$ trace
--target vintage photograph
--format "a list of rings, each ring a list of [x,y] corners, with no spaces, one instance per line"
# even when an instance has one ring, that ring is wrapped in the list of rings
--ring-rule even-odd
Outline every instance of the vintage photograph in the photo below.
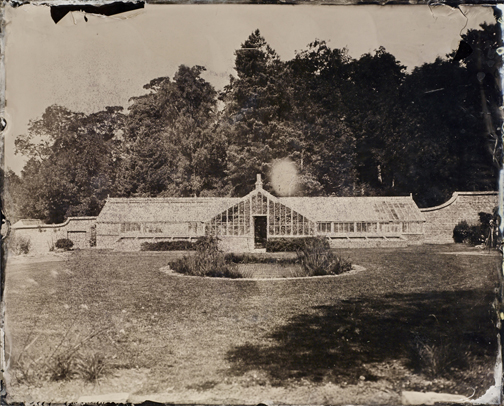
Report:
[[[502,369],[500,352],[501,270],[502,259],[498,185],[502,163],[500,71],[503,51],[499,8],[486,6],[364,5],[138,4],[122,9],[24,4],[4,7],[6,93],[2,206],[10,227],[3,246],[4,372],[5,402],[141,403],[147,401],[183,404],[418,404],[451,403],[500,404]]]

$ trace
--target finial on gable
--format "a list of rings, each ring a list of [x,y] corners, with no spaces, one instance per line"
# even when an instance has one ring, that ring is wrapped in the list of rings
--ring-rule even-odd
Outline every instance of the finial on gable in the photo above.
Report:
[[[255,184],[257,190],[258,189],[262,189],[263,185],[261,177],[261,174],[257,174],[257,180]]]

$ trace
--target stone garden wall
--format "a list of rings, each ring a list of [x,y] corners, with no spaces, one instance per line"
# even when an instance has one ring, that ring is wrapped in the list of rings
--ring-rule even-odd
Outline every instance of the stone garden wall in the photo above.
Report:
[[[343,239],[331,240],[331,246],[340,248],[361,247],[399,247],[413,244],[430,243],[453,243],[453,229],[460,221],[464,220],[475,225],[479,219],[478,212],[484,212],[491,213],[498,204],[498,192],[455,192],[450,200],[440,206],[420,209],[425,218],[424,235],[409,235],[397,240],[389,240],[381,238],[353,239],[349,240]],[[96,224],[96,217],[70,217],[64,223],[56,225],[21,223],[13,226],[9,240],[9,246],[13,246],[20,239],[29,240],[30,253],[45,253],[51,250],[57,240],[61,238],[67,238],[73,241],[75,248],[90,248],[93,227],[97,226],[97,246],[103,248],[114,248],[122,250],[138,250],[143,239],[136,239],[118,242],[119,233],[118,224]],[[254,246],[253,238],[243,237],[222,238],[221,247],[224,251],[249,252],[253,250]],[[109,230],[106,226],[113,226],[114,230]]]
[[[74,244],[73,248],[86,248],[90,247],[91,231],[96,221],[96,217],[70,217],[64,223],[58,224],[19,225],[14,225],[8,238],[8,249],[15,251],[15,247],[21,240],[29,241],[29,253],[46,253],[51,250],[58,239],[67,238],[71,240]]]
[[[450,200],[443,204],[435,207],[420,209],[426,219],[425,228],[425,243],[453,243],[453,229],[460,221],[464,220],[471,224],[477,224],[479,220],[478,212],[492,213],[494,209],[498,204],[498,192],[455,192]]]

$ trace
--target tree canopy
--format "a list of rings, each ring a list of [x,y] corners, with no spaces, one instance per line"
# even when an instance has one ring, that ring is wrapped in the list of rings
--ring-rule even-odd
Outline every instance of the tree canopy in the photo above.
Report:
[[[351,58],[346,49],[332,49],[322,40],[316,40],[287,61],[282,61],[258,30],[254,31],[235,52],[235,74],[220,93],[202,77],[205,67],[181,65],[173,77],[158,77],[145,85],[146,94],[131,98],[127,113],[120,107],[110,107],[93,114],[74,112],[62,106],[49,106],[41,117],[30,122],[28,132],[16,138],[16,151],[29,159],[20,176],[9,170],[5,176],[12,216],[38,218],[51,223],[63,221],[68,216],[98,214],[108,196],[241,196],[249,192],[256,173],[266,174],[265,188],[276,193],[268,177],[275,162],[286,159],[294,163],[298,174],[298,188],[288,192],[297,195],[339,196],[412,194],[420,207],[441,204],[455,191],[495,190],[497,170],[501,164],[499,93],[497,83],[500,58],[496,54],[500,35],[498,25],[484,25],[463,35],[459,50],[409,71],[383,47],[357,58]]]

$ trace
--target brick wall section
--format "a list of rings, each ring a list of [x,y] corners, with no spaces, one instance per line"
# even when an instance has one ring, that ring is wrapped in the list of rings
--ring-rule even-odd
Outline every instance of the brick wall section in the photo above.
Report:
[[[96,217],[70,217],[64,223],[58,224],[47,224],[28,226],[23,226],[13,227],[9,239],[9,243],[13,244],[18,237],[30,240],[30,253],[45,253],[49,252],[51,247],[53,247],[57,240],[63,238],[70,238],[74,243],[74,248],[88,248],[91,235],[91,227],[96,223]]]
[[[483,212],[492,213],[494,208],[498,205],[498,192],[455,192],[450,200],[439,206],[428,208],[421,208],[420,210],[426,218],[425,229],[425,243],[453,243],[453,229],[460,221],[464,220],[471,224],[477,224],[479,220],[478,212]]]
[[[333,239],[329,240],[329,244],[331,248],[378,248],[376,247],[391,248],[405,247],[411,244],[405,239],[403,238],[386,239],[382,238],[356,238],[346,239],[340,238],[342,239]]]

